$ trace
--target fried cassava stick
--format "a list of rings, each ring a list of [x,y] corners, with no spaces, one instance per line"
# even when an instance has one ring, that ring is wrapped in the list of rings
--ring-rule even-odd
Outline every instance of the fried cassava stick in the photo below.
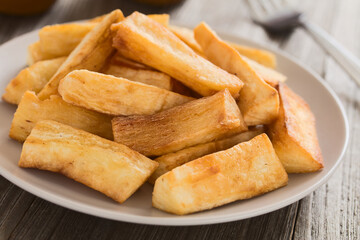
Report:
[[[39,32],[39,49],[42,55],[45,55],[37,57],[53,57],[68,56],[76,47],[89,32],[100,22],[107,16],[105,15],[98,18],[94,19],[84,23],[70,23],[51,25],[46,26],[42,28]],[[147,16],[167,27],[169,20],[169,14],[153,14]],[[37,60],[35,55],[34,61]]]
[[[274,54],[268,51],[261,49],[259,49],[242,45],[236,44],[237,43],[228,42],[229,46],[230,45],[237,51],[242,55],[245,56],[262,65],[272,69],[276,67],[276,58]]]
[[[38,95],[41,100],[48,98],[50,95],[57,94],[60,80],[66,76],[71,71],[79,69],[86,69],[94,71],[98,71],[102,68],[109,56],[110,56],[115,52],[111,45],[112,39],[112,35],[110,29],[111,24],[121,21],[124,17],[120,10],[115,10],[108,14],[96,27],[92,29],[75,49],[71,53],[65,62],[61,66],[55,74],[45,86]]]
[[[47,60],[52,59],[57,57],[58,56],[49,53],[45,53],[41,51],[40,41],[37,41],[33,43],[29,45],[28,44],[27,53],[27,57],[26,61],[28,65],[29,66],[30,66],[39,61]]]
[[[154,161],[158,162],[159,166],[152,175],[149,179],[149,182],[154,184],[155,180],[162,175],[171,170],[188,162],[193,160],[215,152],[224,150],[234,146],[235,145],[242,142],[247,141],[260,134],[264,132],[264,126],[258,126],[247,131],[236,135],[235,136],[216,141],[211,142],[197,145],[192,147],[186,148],[179,151],[167,154],[154,159]]]
[[[196,41],[194,37],[194,34],[192,29],[189,29],[184,27],[174,26],[172,25],[168,27],[174,34],[191,48],[198,54],[202,56],[203,56],[203,53],[201,47]]]
[[[113,76],[85,70],[76,70],[67,75],[60,83],[59,88],[59,93],[66,102],[89,109],[108,114],[115,115],[151,114],[179,105],[192,100],[193,98],[185,96],[160,88],[132,81],[122,78],[117,78]]]
[[[82,40],[98,23],[69,23],[65,24],[59,24],[46,26],[42,28],[39,32],[39,36],[40,48],[43,53],[47,53],[56,56],[68,56],[76,47]]]
[[[269,136],[272,141],[275,150],[278,156],[288,173],[299,173],[319,171],[323,166],[323,160],[316,133],[315,118],[306,102],[301,97],[297,95],[288,87],[284,84],[279,84],[279,91],[281,102],[279,117],[276,121],[269,126]]]
[[[105,74],[112,75],[116,77],[125,78],[129,80],[155,86],[161,88],[171,91],[173,90],[173,81],[170,76],[164,73],[156,71],[151,70],[139,69],[135,69],[130,67],[112,64],[109,64],[102,72]]]
[[[279,97],[277,91],[263,80],[247,62],[242,57],[237,51],[228,44],[220,39],[205,23],[200,23],[194,30],[195,38],[199,43],[208,59],[225,70],[238,76],[244,81],[244,86],[242,90],[238,101],[239,107],[244,117],[246,124],[250,126],[255,125],[268,124],[277,118],[279,109]]]
[[[285,82],[287,79],[287,77],[279,72],[278,72],[273,69],[262,65],[253,60],[242,55],[243,60],[247,62],[260,77],[267,83],[273,87],[274,87],[278,86],[279,82]]]
[[[276,155],[271,143],[266,134],[262,134],[247,142],[241,143],[227,150],[214,153],[192,161],[174,169],[158,178],[155,183],[152,201],[154,207],[164,211],[180,215],[187,214],[212,208],[226,204],[237,200],[246,199],[274,190],[287,184],[288,178],[287,173]]]
[[[24,143],[19,163],[19,167],[32,168],[36,168],[60,173],[104,194],[118,202],[122,203],[136,191],[146,180],[156,168],[158,164],[142,155],[121,144],[110,141],[97,136],[54,121],[41,121],[35,126],[30,135]]]
[[[148,156],[161,155],[195,145],[211,141],[224,136],[230,132],[237,133],[248,130],[243,120],[235,101],[226,89],[212,96],[199,99],[158,113],[153,115],[143,116],[142,115],[125,117],[117,117],[112,120],[113,131],[115,141],[122,143],[143,154]]]
[[[14,115],[10,130],[9,136],[17,141],[24,142],[37,122],[44,120],[53,120],[59,122],[81,129],[108,139],[113,139],[111,124],[111,117],[107,115],[88,110],[65,102],[60,96],[56,95],[51,96],[50,98],[42,101],[32,92],[26,92],[23,97]]]
[[[274,54],[268,51],[251,47],[228,42],[228,43],[242,55],[247,57],[266,67],[271,68],[275,68],[276,64],[276,58]],[[178,37],[183,41],[197,53],[203,56],[203,51],[201,47],[194,38],[194,34],[193,30],[188,28],[170,25],[168,28]]]
[[[19,104],[20,101],[23,95],[26,91],[33,91],[37,94],[47,83],[56,72],[64,61],[66,60],[66,57],[61,57],[59,58],[55,58],[53,59],[40,61],[24,69],[13,79],[10,82],[7,86],[4,94],[2,97],[5,101],[14,104]]]
[[[237,96],[243,84],[236,76],[230,74],[211,63],[197,54],[189,47],[172,33],[170,30],[144,15],[135,11],[123,21],[112,26],[112,29],[116,35],[113,40],[113,46],[124,56],[155,68],[175,78],[190,88],[204,96],[208,96],[227,88],[233,96]]]

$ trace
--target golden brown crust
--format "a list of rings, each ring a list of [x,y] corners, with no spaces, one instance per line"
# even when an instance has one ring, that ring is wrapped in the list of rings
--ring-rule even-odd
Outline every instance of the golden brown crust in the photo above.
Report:
[[[152,70],[138,69],[133,68],[125,66],[112,64],[109,64],[102,72],[105,74],[112,75],[116,77],[125,78],[132,81],[139,82],[150,85],[154,86],[171,91],[173,90],[173,81],[170,76],[164,73]]]
[[[147,156],[157,155],[161,155],[198,144],[208,142],[224,136],[230,131],[234,134],[248,130],[247,129],[235,101],[227,90],[218,93],[210,97],[195,100],[185,104],[171,108],[153,115],[143,116],[116,117],[112,121],[114,136],[115,141],[122,143]]]
[[[147,66],[143,64],[132,60],[124,57],[118,52],[116,50],[116,52],[112,57],[110,61],[110,64],[115,65],[129,67],[135,69],[151,70],[155,70],[155,69],[149,66]],[[104,70],[106,70],[106,66],[104,66]]]
[[[39,61],[28,67],[20,71],[18,75],[13,79],[8,84],[2,97],[3,100],[9,103],[15,104],[19,104],[21,99],[23,95],[26,91],[32,91],[38,93],[46,84],[49,80],[55,73],[63,62],[65,61],[66,57],[61,57],[48,60]]]
[[[56,58],[56,56],[48,53],[45,53],[41,51],[40,43],[41,42],[37,41],[28,46],[27,51],[27,57],[26,61],[28,65],[29,66],[30,66],[39,61],[47,60],[51,59]]]
[[[276,67],[276,58],[274,54],[268,51],[261,49],[254,48],[229,42],[227,43],[231,46],[242,55],[254,61],[262,66],[267,69],[268,67],[271,74],[273,71],[278,73],[271,69]],[[193,30],[188,28],[170,25],[168,28],[179,38],[195,51],[195,52],[201,56],[205,55],[204,54],[202,49],[195,39]],[[265,81],[273,79],[278,76],[277,74],[274,75],[268,74],[266,75],[273,78],[266,78]]]
[[[240,77],[239,78],[245,83],[240,93],[238,104],[247,125],[251,126],[255,125],[268,124],[277,118],[279,107],[279,97],[277,91],[263,80],[241,56],[237,51],[228,44],[220,39],[205,23],[200,23],[194,30],[196,40],[198,41],[208,59],[225,70]]]
[[[109,139],[113,139],[111,124],[111,118],[110,116],[95,112],[69,104],[63,101],[60,96],[54,95],[43,101],[39,100],[35,93],[31,92],[26,92],[23,97],[14,115],[10,130],[9,136],[17,141],[24,142],[37,122],[44,120],[52,120],[66,124],[92,133]]]
[[[166,14],[150,14],[146,16],[148,16],[148,17],[157,22],[165,27],[168,27],[170,18],[170,15]]]
[[[110,30],[111,24],[115,23],[125,18],[120,10],[114,10],[105,17],[102,22],[96,25],[82,40],[72,52],[67,59],[38,95],[41,100],[47,99],[50,95],[57,94],[57,91],[60,80],[66,76],[71,71],[79,69],[86,69],[94,71],[100,71],[108,58],[115,52],[111,45],[112,39],[112,34]]]
[[[169,29],[180,39],[190,47],[198,54],[201,56],[203,56],[203,52],[200,45],[197,43],[194,37],[194,33],[192,29],[185,28],[183,27],[173,26],[169,26]]]
[[[123,145],[104,139],[81,130],[78,130],[66,125],[61,124],[54,121],[40,121],[33,129],[30,135],[24,143],[22,153],[19,162],[19,167],[36,168],[60,173],[105,194],[116,201],[122,203],[136,191],[146,180],[157,167],[157,163]]]
[[[201,96],[180,82],[166,74],[158,71],[153,68],[132,60],[123,57],[117,52],[111,59],[109,63],[105,65],[101,72],[119,77],[127,78],[134,81],[141,82],[152,85],[169,90],[187,96],[199,98]],[[127,69],[128,73],[124,74],[124,69]],[[139,70],[135,75],[131,73],[138,70]],[[170,77],[170,81],[168,80]]]
[[[266,134],[262,134],[247,142],[241,143],[227,150],[204,156],[174,169],[158,178],[155,183],[152,202],[154,207],[164,211],[180,215],[187,214],[212,208],[226,204],[237,200],[250,198],[276,189],[287,184],[288,177],[281,163],[276,155],[271,143]]]
[[[249,131],[244,132],[231,137],[220,140],[207,143],[201,144],[191,147],[183,149],[179,151],[163,155],[159,157],[154,159],[154,161],[158,162],[159,166],[151,176],[149,179],[150,183],[154,184],[156,179],[167,172],[175,168],[193,160],[215,152],[225,150],[237,144],[242,142],[247,141],[260,134],[264,132],[264,126],[257,126],[257,127],[249,129]]]
[[[288,173],[299,173],[319,171],[323,167],[323,160],[317,137],[315,125],[315,119],[309,107],[303,99],[297,95],[288,87],[284,84],[279,84],[279,91],[281,102],[279,118],[274,123],[269,126],[269,135],[276,151],[285,168]]]
[[[260,64],[272,69],[276,67],[276,58],[274,54],[268,51],[261,49],[254,48],[229,42],[228,44],[230,45],[237,51],[242,55],[247,57],[255,61]]]
[[[104,19],[108,15],[104,15],[83,23],[70,23],[50,25],[43,27],[39,32],[39,48],[43,56],[51,56],[51,58],[57,57],[68,56],[76,47],[88,33]],[[152,14],[147,16],[163,25],[168,27],[169,18],[169,14]],[[42,60],[40,56],[36,58],[36,61]]]
[[[58,91],[64,100],[69,103],[106,114],[117,115],[152,114],[193,100],[193,98],[185,96],[163,89],[149,85],[136,82],[125,79],[86,70],[75,70],[68,74],[65,78],[61,80]]]
[[[82,40],[98,23],[69,23],[65,24],[59,24],[46,26],[42,28],[39,32],[39,36],[40,48],[42,52],[53,55],[58,57],[67,56],[71,53]]]
[[[140,13],[135,12],[121,22],[113,25],[112,28],[116,35],[113,40],[113,44],[123,56],[153,67],[166,73],[180,81],[185,85],[204,96],[208,96],[226,88],[230,91],[233,96],[237,96],[243,84],[238,78],[217,67],[197,54],[168,29]]]
[[[262,65],[251,59],[244,56],[241,57],[249,64],[251,68],[253,68],[256,73],[267,83],[273,87],[275,88],[278,86],[279,82],[285,82],[287,79],[287,77],[279,72],[275,71],[275,70]]]
[[[146,15],[150,18],[165,26],[166,27],[168,26],[170,18],[170,15],[166,14],[148,14],[150,15]],[[93,23],[101,22],[106,16],[107,15],[102,15],[97,17],[96,17],[92,19],[88,20],[88,22]]]

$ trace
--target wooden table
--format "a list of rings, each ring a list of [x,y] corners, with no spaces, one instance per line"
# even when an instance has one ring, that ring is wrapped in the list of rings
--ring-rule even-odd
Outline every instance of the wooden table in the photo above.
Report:
[[[0,176],[0,239],[154,239],[286,239],[360,239],[360,121],[360,90],[344,71],[301,29],[295,30],[291,35],[278,37],[269,37],[263,29],[252,23],[245,1],[235,0],[188,0],[177,6],[169,8],[151,8],[131,1],[111,0],[58,0],[56,4],[47,12],[39,16],[29,17],[15,17],[0,15],[0,44],[24,33],[45,25],[89,18],[106,13],[118,7],[127,15],[136,10],[146,13],[170,13],[172,20],[186,24],[195,25],[203,19],[216,29],[227,31],[281,48],[320,74],[336,92],[344,105],[350,122],[351,132],[350,142],[342,164],[327,183],[302,200],[280,210],[261,216],[245,220],[221,224],[186,227],[169,227],[140,225],[103,219],[72,211],[45,201],[22,190]],[[319,1],[305,0],[298,2],[298,7],[306,12],[310,20],[324,28],[356,55],[360,58],[360,0],[317,0]]]

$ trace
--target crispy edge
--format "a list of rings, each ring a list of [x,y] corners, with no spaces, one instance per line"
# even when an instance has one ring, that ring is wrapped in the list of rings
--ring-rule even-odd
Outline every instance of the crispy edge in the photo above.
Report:
[[[128,199],[147,179],[157,167],[158,163],[125,146],[125,145],[108,140],[79,129],[74,128],[70,126],[50,120],[44,120],[37,123],[30,135],[25,142],[23,148],[18,165],[24,168],[36,168],[49,171],[61,173],[65,176],[83,184],[93,189],[102,193],[116,201],[122,203]],[[112,187],[106,184],[98,184],[96,179],[88,174],[87,171],[75,171],[77,170],[74,164],[75,158],[70,160],[70,162],[65,162],[55,161],[48,164],[41,159],[45,159],[42,157],[41,152],[39,157],[34,149],[26,145],[37,144],[45,148],[46,148],[46,136],[47,131],[59,132],[60,138],[56,141],[51,141],[52,144],[66,144],[71,146],[71,143],[84,141],[83,144],[77,143],[82,147],[75,152],[76,155],[78,152],[85,151],[85,147],[95,147],[98,152],[101,148],[105,151],[110,151],[122,152],[122,154],[129,158],[133,157],[133,160],[138,161],[143,161],[144,166],[149,173],[141,180],[140,184],[138,184],[124,195],[119,195],[115,189],[115,191],[111,190]],[[66,135],[66,137],[75,136],[75,139],[66,139],[62,141],[62,133]],[[69,154],[74,154],[72,150]],[[35,133],[39,135],[35,137]],[[100,181],[104,181],[104,179],[100,179]],[[51,148],[49,151],[53,151]]]
[[[75,70],[70,73],[60,81],[59,89],[59,93],[62,97],[64,101],[74,105],[106,114],[117,116],[118,115],[153,114],[193,100],[191,97],[185,96],[163,89],[154,86],[117,77],[96,72],[92,72],[87,70]],[[152,104],[141,104],[145,101],[139,101],[139,97],[144,97],[144,100],[152,101]],[[102,91],[96,90],[98,86]],[[153,96],[157,93],[157,97]],[[147,100],[144,96],[148,96]],[[113,82],[113,85],[108,84]],[[122,94],[126,92],[127,94]]]
[[[40,92],[38,95],[41,100],[47,99],[50,95],[57,94],[57,91],[60,80],[64,77],[70,72],[74,70],[79,69],[100,70],[106,62],[93,62],[95,61],[99,61],[98,56],[100,50],[102,52],[101,57],[106,59],[115,52],[111,45],[112,38],[112,34],[110,28],[111,24],[118,22],[124,19],[123,13],[119,10],[114,10],[105,17],[102,22],[97,25],[91,32],[89,32],[81,42],[72,52],[65,62],[61,66],[55,74]]]
[[[157,178],[169,171],[188,162],[212,153],[225,150],[232,147],[237,144],[242,142],[247,141],[260,134],[265,132],[264,126],[259,126],[253,127],[246,132],[243,132],[234,136],[220,140],[215,141],[198,145],[180,150],[176,152],[166,154],[156,158],[153,160],[158,162],[159,166],[151,176],[147,182],[154,184]]]
[[[161,134],[161,137],[157,136],[156,146],[149,147],[150,143],[144,144],[137,141],[136,145],[128,143],[128,146],[148,156],[158,156],[183,149],[189,147],[199,144],[204,143],[225,137],[230,133],[234,135],[248,130],[247,126],[244,121],[240,111],[229,91],[225,89],[212,96],[206,97],[192,101],[186,103],[152,115],[146,115],[120,116],[113,118],[112,123],[114,137],[115,141],[124,143],[123,138],[124,127],[133,130],[134,126],[138,125],[137,128],[142,125],[147,124],[147,122],[152,123],[151,126],[152,131],[156,133],[154,126],[160,122],[165,121],[171,123],[171,126],[179,129],[176,124],[172,124],[175,121],[173,116],[179,116],[187,113],[186,118],[190,118],[188,115],[192,113],[194,105],[198,108],[199,102],[203,107],[205,104],[205,100],[207,105],[216,101],[216,104],[220,103],[223,107],[222,112],[215,113],[219,116],[216,119],[217,123],[217,127],[211,130],[217,134],[208,134],[198,133],[202,136],[195,141],[189,136],[182,143],[177,139],[169,141],[169,139],[164,138],[164,134],[161,130],[157,129]],[[138,136],[133,137],[133,134],[130,142],[134,142],[134,138],[138,139]],[[168,130],[168,136],[178,136],[174,134],[170,135]],[[188,132],[193,129],[189,126]],[[160,126],[165,125],[162,122]],[[173,134],[173,129],[169,128],[171,130]],[[218,99],[222,99],[219,102]]]
[[[113,46],[122,54],[132,59],[152,66],[159,69],[173,77],[188,87],[194,90],[204,96],[210,96],[217,92],[227,88],[236,99],[244,83],[240,79],[218,67],[209,61],[197,54],[189,47],[168,29],[138,12],[134,12],[123,21],[117,24],[112,24],[112,31],[116,32],[113,43]],[[186,71],[180,71],[172,65],[165,64],[156,56],[161,56],[153,51],[154,48],[164,50],[162,54],[166,53],[165,47],[171,48],[167,57],[172,60],[168,62],[186,65]],[[193,64],[196,60],[197,66],[195,69],[190,63],[184,61],[184,56],[188,56]],[[183,55],[181,57],[176,58],[175,51]],[[209,70],[207,71],[199,71],[200,66]],[[193,74],[189,74],[190,71],[196,72]],[[219,78],[214,77],[215,73]],[[152,41],[155,39],[161,41]],[[144,44],[140,44],[141,40]],[[136,39],[139,41],[132,41]],[[135,48],[137,51],[133,52]],[[195,75],[199,77],[194,78]],[[157,38],[159,35],[161,38]],[[136,53],[142,53],[141,55]]]
[[[218,65],[222,67],[229,72],[238,75],[243,75],[241,79],[244,81],[244,86],[240,93],[240,97],[238,103],[240,109],[244,117],[246,124],[250,126],[265,124],[269,124],[277,118],[280,104],[279,96],[277,90],[265,82],[251,67],[241,56],[237,51],[228,44],[219,38],[217,35],[206,23],[202,22],[194,30],[195,38],[203,48],[205,54]],[[219,53],[221,49],[226,55],[220,57]]]
[[[288,176],[284,168],[279,160],[267,135],[263,133],[246,142],[240,143],[229,149],[204,156],[193,161],[187,163],[163,175],[156,180],[154,188],[152,202],[154,207],[167,212],[179,215],[183,215],[210,209],[232,202],[251,198],[277,189],[287,185],[288,181]],[[186,207],[186,203],[182,202],[182,199],[186,199],[188,192],[183,191],[179,200],[179,192],[176,191],[183,184],[188,185],[190,189],[193,187],[197,187],[201,184],[208,184],[210,189],[214,187],[212,177],[219,176],[222,181],[230,178],[221,170],[225,167],[225,171],[232,171],[226,168],[225,163],[221,159],[224,154],[226,159],[236,154],[243,156],[236,160],[245,164],[242,168],[248,176],[250,169],[254,170],[252,166],[257,163],[249,162],[248,158],[254,159],[250,155],[256,155],[255,150],[265,149],[272,157],[273,168],[271,183],[266,181],[262,184],[262,188],[258,189],[255,175],[249,176],[249,181],[253,186],[248,185],[247,181],[228,181],[226,185],[217,185],[218,193],[230,188],[234,192],[233,186],[237,183],[243,186],[236,192],[242,192],[241,197],[233,193],[228,198],[218,199],[218,202],[204,203],[203,198],[211,198],[212,195],[198,195],[194,198],[190,208]],[[209,191],[204,187],[204,194]],[[183,172],[185,172],[185,177],[181,177]],[[258,175],[263,176],[262,171]],[[193,167],[194,171],[190,171]]]
[[[33,91],[37,93],[41,90],[48,80],[52,77],[63,62],[65,61],[66,57],[62,57],[58,58],[39,61],[28,67],[20,71],[16,77],[11,80],[8,84],[5,89],[5,93],[2,95],[2,99],[7,102],[13,104],[19,104],[23,95],[27,91]]]
[[[80,128],[80,125],[74,126],[74,116],[66,114],[70,107],[79,114],[84,113],[84,115],[95,117],[99,119],[101,123],[102,123],[100,127],[88,128],[86,130],[102,137],[113,140],[113,136],[111,126],[111,117],[106,115],[95,112],[76,106],[67,103],[63,101],[61,97],[57,95],[53,95],[48,99],[42,101],[38,99],[38,98],[34,92],[27,91],[24,94],[14,115],[11,125],[9,133],[9,137],[19,142],[24,142],[37,122],[44,120],[52,120],[69,124],[70,126],[72,123],[75,128]],[[41,119],[38,119],[38,115],[39,115],[41,111],[44,111],[44,104],[48,104],[51,103],[54,105],[50,108],[54,111],[58,111],[62,115],[60,118],[49,115]],[[27,104],[33,107],[31,114],[23,121],[19,122],[24,111],[29,111],[29,108],[26,108]],[[83,124],[82,120],[80,124]]]
[[[278,88],[281,101],[281,105],[280,109],[279,118],[269,126],[268,131],[270,137],[276,151],[285,168],[288,173],[302,173],[318,171],[323,168],[323,159],[317,138],[315,122],[315,118],[311,111],[310,107],[308,105],[301,97],[296,94],[288,87],[284,83],[280,83]],[[304,144],[305,139],[299,139],[299,130],[294,127],[294,122],[292,119],[294,116],[292,107],[288,98],[292,98],[299,103],[303,107],[309,115],[310,119],[309,125],[312,129],[311,131],[313,135],[312,142],[314,148],[311,153],[308,148]],[[290,156],[289,151],[296,154],[297,157],[302,157],[302,159],[307,161],[303,166],[302,170],[297,169],[289,166],[285,157]]]

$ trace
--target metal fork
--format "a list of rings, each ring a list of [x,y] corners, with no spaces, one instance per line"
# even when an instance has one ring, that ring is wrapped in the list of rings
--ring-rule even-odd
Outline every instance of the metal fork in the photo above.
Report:
[[[247,0],[248,3],[252,12],[252,17],[254,22],[264,27],[268,32],[276,33],[288,31],[296,27],[300,26],[304,28],[347,72],[357,83],[360,87],[360,60],[346,49],[331,36],[318,26],[307,21],[302,13],[290,8],[280,0]]]

